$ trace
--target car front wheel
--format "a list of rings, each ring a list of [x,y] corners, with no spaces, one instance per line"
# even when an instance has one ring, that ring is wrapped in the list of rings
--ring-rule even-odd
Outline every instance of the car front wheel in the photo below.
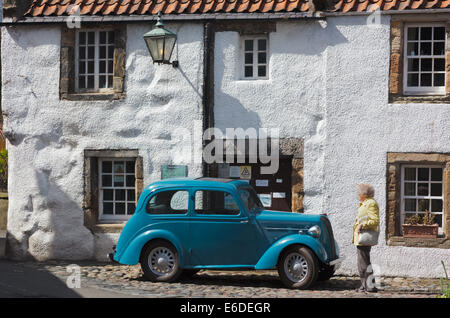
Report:
[[[156,282],[172,282],[176,280],[181,273],[178,260],[178,252],[170,243],[163,241],[155,241],[146,246],[142,254],[140,262],[145,277],[151,281]]]
[[[317,258],[311,250],[303,246],[293,246],[284,251],[281,256],[278,263],[278,271],[280,278],[285,285],[290,288],[303,289],[309,288],[317,279],[319,270],[319,266]]]

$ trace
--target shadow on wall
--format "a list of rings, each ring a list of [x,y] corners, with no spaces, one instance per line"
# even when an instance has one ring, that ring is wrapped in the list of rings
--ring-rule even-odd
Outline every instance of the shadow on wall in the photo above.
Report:
[[[51,170],[41,170],[35,172],[35,176],[39,191],[36,196],[40,196],[39,200],[33,200],[33,195],[29,195],[29,201],[27,207],[29,213],[34,216],[28,218],[23,217],[33,224],[27,225],[28,230],[22,232],[20,238],[15,236],[9,231],[7,235],[7,247],[6,254],[8,258],[17,259],[28,259],[42,261],[51,259],[64,260],[84,260],[95,259],[96,253],[96,240],[95,233],[93,233],[84,226],[83,210],[79,204],[58,185],[54,177],[51,176]],[[103,237],[102,245],[111,247],[117,243],[112,240],[105,242]],[[21,229],[24,225],[25,224],[21,224]]]

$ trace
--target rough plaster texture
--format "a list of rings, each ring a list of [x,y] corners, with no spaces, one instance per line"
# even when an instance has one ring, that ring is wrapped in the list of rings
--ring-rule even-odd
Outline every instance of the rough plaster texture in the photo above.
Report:
[[[374,186],[380,209],[381,225],[380,244],[372,250],[372,259],[377,275],[442,276],[443,270],[439,260],[450,261],[450,251],[445,249],[400,247],[387,246],[385,239],[386,199],[386,152],[450,152],[450,106],[432,104],[388,104],[389,49],[390,23],[389,17],[383,17],[378,25],[368,25],[366,17],[329,17],[326,22],[277,22],[277,31],[269,34],[269,80],[241,80],[239,48],[240,41],[238,32],[221,32],[216,35],[215,64],[215,124],[222,129],[229,127],[251,127],[280,128],[280,137],[305,138],[304,160],[305,206],[306,213],[328,213],[342,253],[346,258],[339,272],[347,274],[357,274],[356,252],[352,242],[352,228],[358,205],[356,185],[366,181]]]
[[[304,138],[305,209],[307,213],[328,213],[342,253],[347,257],[339,273],[356,274],[356,251],[351,242],[352,228],[357,207],[356,184],[363,182],[371,183],[375,188],[382,219],[380,244],[373,249],[372,258],[378,273],[383,275],[442,276],[441,260],[450,260],[450,251],[443,249],[387,246],[385,240],[386,195],[386,152],[450,152],[449,105],[405,104],[388,104],[389,41],[389,17],[383,16],[379,26],[367,26],[365,17],[344,17],[328,18],[326,23],[314,21],[278,22],[276,31],[269,34],[269,79],[254,81],[241,80],[239,66],[239,34],[235,32],[218,32],[215,41],[215,126],[222,129],[231,127],[280,128],[280,137]],[[201,119],[202,47],[202,30],[200,25],[168,25],[178,34],[180,69],[173,69],[169,66],[153,66],[140,35],[150,29],[149,25],[128,25],[125,100],[110,102],[61,102],[58,97],[59,51],[59,29],[38,27],[10,29],[3,28],[2,54],[3,64],[3,101],[10,156],[10,205],[8,229],[14,240],[12,245],[18,257],[29,253],[36,258],[80,258],[101,257],[117,238],[117,234],[92,234],[84,228],[81,208],[83,183],[82,172],[83,149],[124,148],[138,149],[144,160],[144,180],[146,184],[160,177],[160,165],[171,162],[180,149],[185,149],[186,142],[172,136],[171,129],[181,127],[191,128],[193,120]],[[201,175],[200,164],[189,166],[189,175]]]
[[[127,26],[126,95],[124,100],[77,102],[59,100],[59,63],[60,29],[56,27],[33,27],[2,28],[2,103],[5,120],[4,129],[7,137],[10,162],[9,175],[8,247],[10,255],[16,258],[31,256],[39,260],[52,259],[75,259],[103,258],[117,240],[117,235],[93,235],[83,224],[83,153],[85,149],[137,149],[144,162],[144,184],[160,179],[160,165],[165,164],[188,164],[190,176],[201,176],[201,163],[193,163],[187,151],[186,142],[173,128],[184,128],[192,131],[193,122],[201,119],[202,49],[202,26],[169,24],[166,26],[179,34],[178,50],[173,54],[181,62],[178,69],[165,65],[158,66],[153,64],[141,35],[151,29],[152,24]]]

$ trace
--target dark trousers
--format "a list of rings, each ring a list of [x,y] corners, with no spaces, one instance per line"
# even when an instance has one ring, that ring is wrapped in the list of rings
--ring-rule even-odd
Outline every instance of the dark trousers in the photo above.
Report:
[[[371,267],[368,272],[368,268],[371,264],[370,257],[371,246],[357,246],[357,259],[358,269],[361,281],[361,283],[362,287],[366,290],[370,290],[373,288],[373,284],[368,283],[369,277],[371,276],[372,272]]]

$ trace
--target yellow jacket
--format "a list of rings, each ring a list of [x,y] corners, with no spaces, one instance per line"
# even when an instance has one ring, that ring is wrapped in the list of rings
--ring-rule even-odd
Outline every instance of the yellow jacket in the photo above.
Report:
[[[357,242],[358,240],[358,236],[357,229],[360,224],[362,224],[362,230],[369,230],[378,231],[379,221],[380,221],[379,216],[379,208],[377,202],[372,198],[367,198],[364,202],[360,204],[353,229],[353,238],[352,243],[358,246]]]

